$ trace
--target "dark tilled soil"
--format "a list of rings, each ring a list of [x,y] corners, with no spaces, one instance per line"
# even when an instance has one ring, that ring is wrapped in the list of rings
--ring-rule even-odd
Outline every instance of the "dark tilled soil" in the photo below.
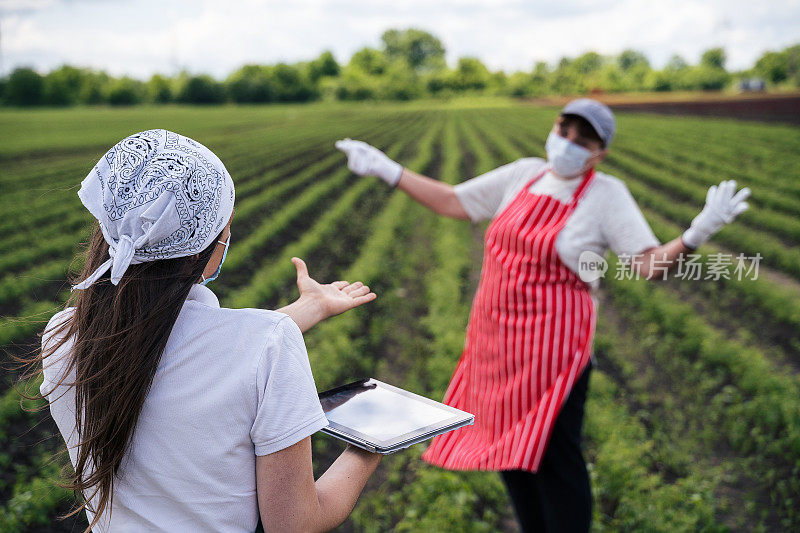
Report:
[[[785,123],[795,125],[800,124],[800,96],[782,97],[770,96],[735,99],[721,99],[717,101],[700,100],[694,101],[615,103],[609,103],[610,107],[615,111],[626,111],[673,115],[688,115],[730,118],[745,120]]]

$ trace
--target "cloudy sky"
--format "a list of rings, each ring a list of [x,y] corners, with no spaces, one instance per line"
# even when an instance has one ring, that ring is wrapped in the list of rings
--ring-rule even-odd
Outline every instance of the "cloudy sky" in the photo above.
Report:
[[[171,74],[182,68],[223,77],[242,64],[306,60],[329,48],[341,62],[362,46],[379,46],[381,33],[388,28],[418,27],[436,34],[444,43],[450,64],[462,55],[479,56],[491,69],[530,69],[535,61],[556,62],[561,56],[574,56],[588,50],[613,55],[628,47],[643,51],[658,68],[675,52],[694,64],[703,50],[720,45],[727,50],[729,69],[748,68],[762,52],[800,42],[800,0],[417,0],[127,0],[0,0],[0,50],[3,74],[22,64],[44,71],[64,63],[104,69],[115,75],[127,74],[143,78],[155,72]]]

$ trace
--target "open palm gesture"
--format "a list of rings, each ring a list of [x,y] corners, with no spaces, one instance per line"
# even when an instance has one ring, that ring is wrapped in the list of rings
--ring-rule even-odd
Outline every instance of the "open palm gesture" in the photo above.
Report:
[[[376,294],[369,291],[369,287],[360,282],[350,283],[346,281],[338,281],[328,284],[321,284],[309,276],[307,266],[302,259],[295,257],[291,259],[297,270],[297,284],[300,291],[300,297],[307,299],[319,307],[322,319],[337,315],[371,301],[376,298]]]

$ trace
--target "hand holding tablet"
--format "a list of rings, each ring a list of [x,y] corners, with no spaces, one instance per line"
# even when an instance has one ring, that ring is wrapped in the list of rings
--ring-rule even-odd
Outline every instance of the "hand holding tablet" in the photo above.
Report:
[[[474,423],[474,415],[371,378],[361,380],[320,393],[320,401],[330,424],[321,431],[374,453],[390,454],[438,435]]]

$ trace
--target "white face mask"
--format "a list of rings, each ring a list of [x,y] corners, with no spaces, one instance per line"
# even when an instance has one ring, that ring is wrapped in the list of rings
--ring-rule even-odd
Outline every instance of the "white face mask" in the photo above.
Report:
[[[552,131],[551,131],[547,139],[545,147],[548,161],[554,173],[562,177],[567,178],[576,176],[585,166],[589,158],[596,154],[589,150],[572,142]]]

